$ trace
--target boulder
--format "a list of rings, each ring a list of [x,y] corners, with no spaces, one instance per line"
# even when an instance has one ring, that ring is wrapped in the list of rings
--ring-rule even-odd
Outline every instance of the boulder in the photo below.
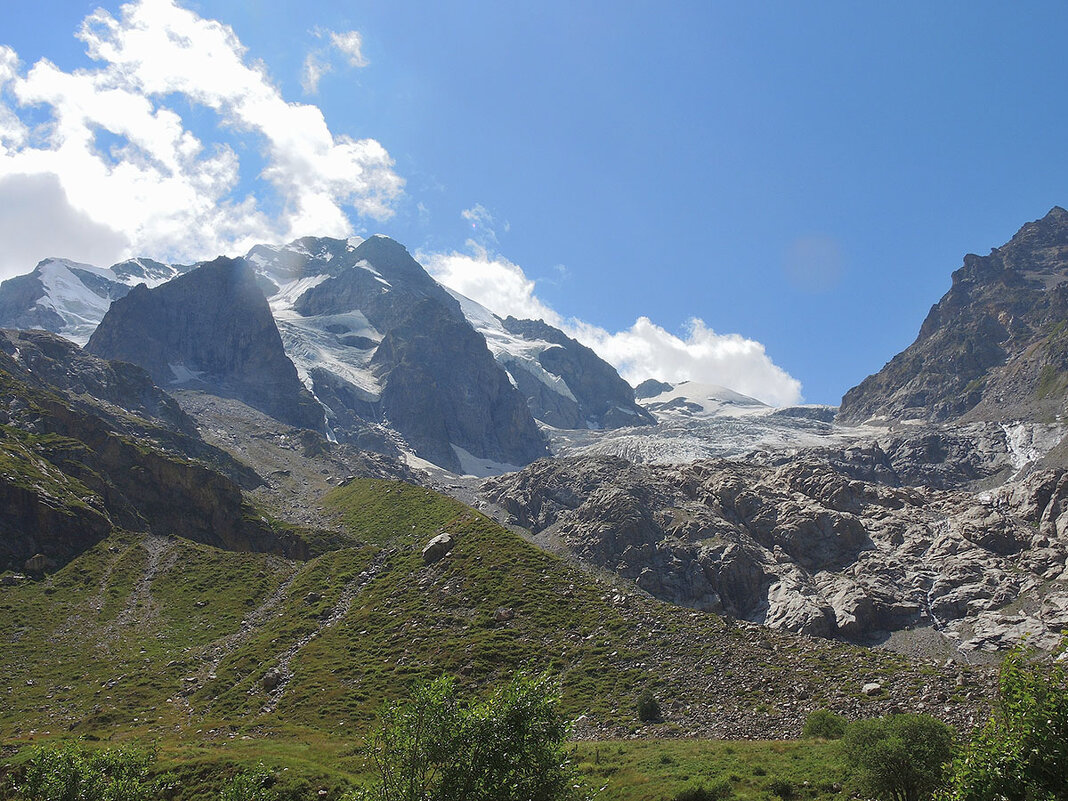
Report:
[[[433,564],[439,561],[451,552],[455,544],[455,539],[450,533],[443,533],[434,537],[426,544],[422,550],[422,557],[425,565]]]

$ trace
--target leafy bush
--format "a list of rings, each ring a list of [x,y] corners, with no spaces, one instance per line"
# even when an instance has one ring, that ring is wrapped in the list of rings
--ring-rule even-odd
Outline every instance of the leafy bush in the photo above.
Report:
[[[930,716],[914,714],[897,714],[882,718],[857,721],[848,725],[842,741],[846,757],[856,770],[855,780],[861,792],[884,801],[919,801],[929,797],[942,783],[945,765],[952,755],[954,732],[948,725]]]
[[[673,797],[672,801],[724,801],[733,797],[734,793],[730,782],[725,778],[719,778],[707,787],[703,784],[682,790]]]
[[[425,797],[441,801],[563,801],[578,798],[572,767],[565,752],[568,727],[556,710],[557,696],[547,676],[533,678],[521,672],[484,702],[463,706],[457,697],[454,680],[445,677],[417,688],[409,700],[386,705],[380,715],[380,722],[368,745],[377,781],[365,798],[381,801],[422,801]]]
[[[33,749],[21,779],[17,784],[17,797],[34,801],[153,801],[164,796],[169,786],[167,780],[150,778],[150,771],[157,757],[154,750],[132,748],[128,749],[87,750],[69,744],[60,747],[40,746]]]
[[[802,735],[806,738],[819,738],[828,740],[841,739],[845,732],[847,721],[842,717],[827,709],[816,709],[808,716],[803,727]]]
[[[638,697],[636,707],[639,719],[644,722],[657,722],[661,720],[661,710],[658,701],[650,689],[646,688]]]
[[[233,776],[222,788],[218,797],[218,801],[272,801],[277,795],[269,789],[274,783],[274,775],[262,766],[252,771],[242,771]]]
[[[940,797],[949,801],[986,801],[994,799],[1065,799],[1068,795],[1068,663],[1054,660],[1034,661],[1034,651],[1018,648],[1006,657],[999,674],[998,700],[995,715],[951,764],[946,788]]]

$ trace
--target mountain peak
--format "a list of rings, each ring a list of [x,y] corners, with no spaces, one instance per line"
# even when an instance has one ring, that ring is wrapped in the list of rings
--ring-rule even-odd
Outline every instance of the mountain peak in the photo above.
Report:
[[[1030,419],[1058,413],[1060,403],[1068,396],[1068,363],[1060,333],[1068,316],[1068,211],[1056,205],[1043,218],[1024,224],[1009,241],[986,256],[965,255],[963,266],[954,273],[950,290],[930,311],[915,342],[877,373],[846,393],[839,412],[839,421],[857,424],[874,416],[895,419],[953,420],[967,413],[974,419]]]

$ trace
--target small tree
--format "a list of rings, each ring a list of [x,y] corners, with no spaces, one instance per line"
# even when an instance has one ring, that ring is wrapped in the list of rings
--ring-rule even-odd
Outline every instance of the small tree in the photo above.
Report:
[[[1007,656],[1000,670],[997,707],[994,716],[950,766],[948,784],[940,797],[948,801],[975,801],[1049,799],[1068,799],[1068,666],[1064,661],[1052,660],[1035,661],[1033,649],[1017,648]],[[1062,644],[1062,652],[1068,644],[1067,638]]]
[[[951,757],[954,738],[953,730],[946,724],[930,716],[913,714],[899,714],[882,718],[857,721],[847,726],[842,742],[846,757],[855,769],[855,781],[861,791],[884,801],[919,801],[929,797],[942,783],[945,765]]]
[[[637,698],[636,708],[639,719],[644,722],[657,722],[661,720],[662,714],[659,704],[655,696],[649,688],[645,688]]]
[[[847,722],[843,717],[827,709],[817,709],[808,715],[803,728],[802,735],[806,738],[819,738],[829,740],[842,738],[845,733]]]
[[[462,705],[457,698],[454,680],[446,677],[416,688],[409,700],[385,705],[380,715],[380,722],[368,745],[377,780],[368,797],[378,801],[561,801],[577,798],[573,770],[566,756],[567,725],[556,711],[557,698],[549,679],[520,673],[484,702]]]

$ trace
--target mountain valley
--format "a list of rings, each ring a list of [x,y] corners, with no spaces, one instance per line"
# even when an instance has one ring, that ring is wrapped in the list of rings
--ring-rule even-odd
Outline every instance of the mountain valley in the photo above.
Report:
[[[104,269],[53,258],[0,286],[0,741],[11,752],[36,738],[154,738],[220,749],[224,743],[315,740],[339,751],[364,737],[382,700],[400,697],[415,683],[447,674],[482,692],[519,667],[555,675],[575,738],[596,741],[620,738],[797,738],[808,714],[821,707],[854,718],[921,710],[968,731],[985,720],[994,691],[993,664],[1020,641],[1056,653],[1068,623],[1067,349],[1068,212],[1056,207],[985,258],[969,254],[912,345],[846,395],[841,406],[771,407],[723,386],[652,380],[633,388],[589,347],[546,322],[503,317],[437,283],[402,245],[388,238],[307,238],[197,265],[175,267],[140,258]],[[634,700],[646,688],[660,700],[660,720],[638,720]],[[341,797],[340,779],[323,796]]]

